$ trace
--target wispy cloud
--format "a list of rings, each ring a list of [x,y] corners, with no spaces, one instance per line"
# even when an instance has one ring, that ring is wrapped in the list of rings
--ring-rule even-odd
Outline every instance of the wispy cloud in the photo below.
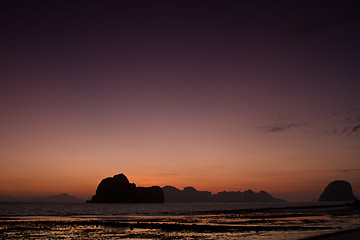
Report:
[[[341,109],[342,110],[324,112],[301,118],[302,119],[296,119],[288,117],[282,114],[278,114],[271,118],[270,123],[257,128],[266,133],[277,133],[289,131],[298,128],[303,128],[304,133],[308,134],[325,135],[340,135],[350,137],[360,137],[360,108],[354,107],[353,108]],[[300,122],[307,122],[305,123]]]
[[[298,127],[303,126],[306,124],[292,123],[285,123],[283,124],[274,124],[260,127],[261,130],[268,133],[274,133],[287,131]]]
[[[320,133],[325,134],[339,134],[347,136],[353,136],[358,137],[360,132],[360,109],[358,108],[350,108],[330,113],[326,113],[323,117],[319,119],[320,121],[329,122],[333,123],[332,128],[328,127],[328,128],[321,131]]]

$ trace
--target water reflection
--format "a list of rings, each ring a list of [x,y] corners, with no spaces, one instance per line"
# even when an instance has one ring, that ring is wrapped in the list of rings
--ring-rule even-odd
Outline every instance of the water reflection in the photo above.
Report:
[[[63,217],[59,216],[21,217],[12,217],[0,218],[0,239],[35,239],[44,238],[48,239],[71,238],[94,239],[112,239],[116,238],[125,239],[237,239],[297,239],[322,233],[334,232],[340,229],[349,229],[359,226],[360,220],[360,213],[356,209],[344,208],[331,211],[297,210],[255,210],[229,214],[224,213],[214,214],[203,214],[148,216],[83,216]]]

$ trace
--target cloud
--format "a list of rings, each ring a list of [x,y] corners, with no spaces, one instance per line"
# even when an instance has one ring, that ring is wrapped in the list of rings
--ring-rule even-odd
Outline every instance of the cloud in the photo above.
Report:
[[[287,117],[281,114],[274,115],[271,119],[271,123],[258,128],[263,132],[268,133],[278,133],[288,131],[297,128],[303,127],[304,133],[309,134],[333,136],[360,137],[360,107],[351,107],[353,108],[337,109],[338,110],[320,112],[312,116],[310,115],[305,118],[301,118],[301,120]],[[307,124],[301,123],[298,122],[305,122]]]
[[[338,135],[356,137],[360,136],[360,108],[356,107],[348,108],[333,111],[325,112],[316,115],[318,116],[312,120],[308,130],[305,132],[312,133],[322,135]]]
[[[287,123],[283,124],[276,124],[260,127],[261,130],[268,133],[274,133],[288,131],[288,130],[302,126],[306,125],[305,124],[293,123]]]
[[[358,126],[354,126],[351,130],[351,132],[355,132],[359,130],[360,129],[360,125],[356,125]]]
[[[344,134],[347,136],[355,136],[357,137],[359,135],[360,131],[360,123],[359,125],[351,126],[349,126],[343,129],[342,132]]]

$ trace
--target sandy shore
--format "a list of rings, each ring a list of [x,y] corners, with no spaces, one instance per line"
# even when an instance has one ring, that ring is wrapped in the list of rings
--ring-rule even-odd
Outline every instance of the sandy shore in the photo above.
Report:
[[[284,224],[284,218],[280,217],[281,225],[271,219],[257,219],[254,214],[247,224],[238,215],[232,216],[243,221],[235,223],[233,218],[228,222],[230,216],[226,215],[221,217],[217,216],[194,216],[170,217],[137,217],[133,218],[127,217],[116,219],[74,219],[68,218],[62,219],[57,217],[56,220],[16,219],[6,218],[0,219],[0,239],[56,239],[63,238],[84,239],[141,239],[210,239],[214,240],[219,239],[257,239],[261,240],[276,239],[295,239],[312,240],[323,239],[327,240],[342,239],[360,239],[360,229],[344,231],[315,237],[303,238],[306,236],[312,236],[317,233],[320,235],[323,230],[328,232],[337,228],[335,228],[319,225],[313,222],[309,224],[300,223],[294,218],[290,218],[290,221],[295,221],[295,225]],[[225,221],[225,225],[218,222],[211,224],[204,224],[199,220],[203,217],[210,222],[216,220]]]
[[[360,238],[360,227],[359,229],[355,229],[351,230],[342,231],[330,234],[326,234],[308,238],[302,239],[305,240],[359,240]]]
[[[204,215],[200,211],[195,214],[143,215],[119,215],[51,216],[8,216],[0,217],[0,239],[62,239],[66,238],[79,239],[173,239],[207,239],[211,240],[224,239],[249,239],[267,240],[272,239],[306,240],[327,239],[360,239],[360,212],[348,206],[332,206],[322,208],[314,207],[276,208],[252,210],[247,209],[218,211],[206,211]],[[359,228],[356,230],[344,231],[344,229]],[[338,231],[340,232],[326,235],[324,234]]]

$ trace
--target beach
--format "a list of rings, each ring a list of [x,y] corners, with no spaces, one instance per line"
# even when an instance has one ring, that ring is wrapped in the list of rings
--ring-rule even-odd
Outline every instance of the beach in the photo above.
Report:
[[[255,204],[171,204],[151,205],[147,204],[121,205],[94,204],[60,205],[53,204],[45,205],[27,204],[18,206],[19,211],[27,207],[33,212],[36,207],[42,216],[28,215],[16,216],[9,211],[7,216],[1,215],[0,220],[0,239],[61,239],[68,238],[91,239],[191,239],[223,239],[230,240],[241,239],[245,240],[252,239],[263,240],[267,239],[282,240],[315,239],[338,239],[339,235],[343,239],[351,239],[358,235],[359,231],[348,231],[360,227],[360,214],[357,208],[345,205],[306,206],[287,203],[282,203],[277,205]],[[92,209],[96,214],[84,215]],[[65,216],[60,213],[70,213]],[[11,209],[16,209],[13,204]]]
[[[311,237],[303,239],[304,240],[356,240],[360,239],[360,228],[356,229],[354,229],[343,231],[336,232],[334,233],[321,235],[319,236]]]

